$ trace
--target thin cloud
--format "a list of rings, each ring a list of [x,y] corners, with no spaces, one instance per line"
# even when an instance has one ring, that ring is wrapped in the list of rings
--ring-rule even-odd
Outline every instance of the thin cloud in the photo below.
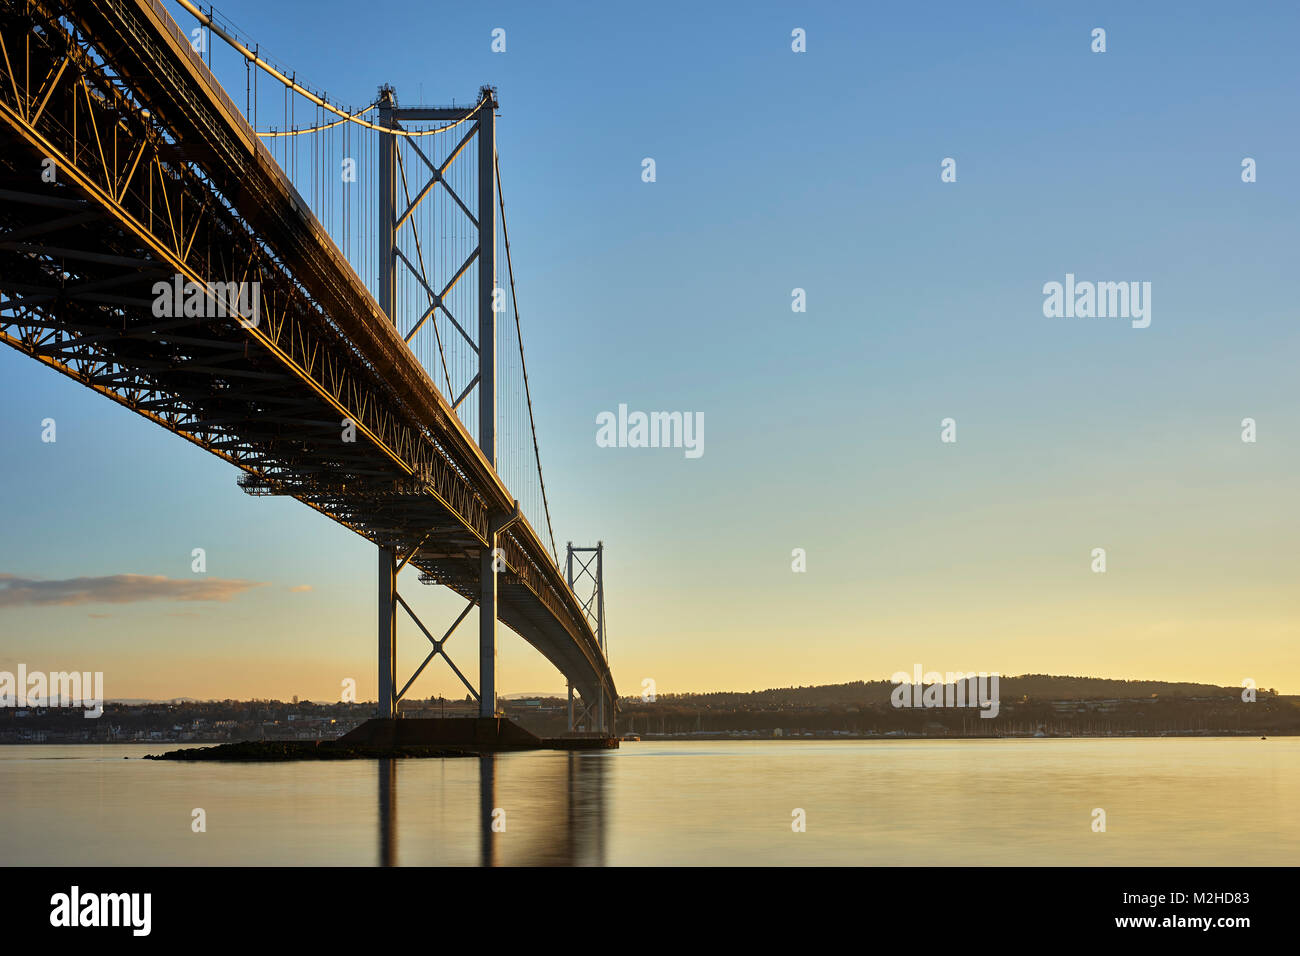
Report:
[[[228,601],[233,597],[265,583],[244,580],[198,577],[191,579],[174,579],[159,575],[126,574],[56,580],[40,580],[23,578],[10,574],[0,574],[0,608],[27,606],[69,606],[95,603],[122,604],[150,601]]]
[[[290,592],[298,593],[309,592],[313,590],[313,586],[308,584],[304,585],[291,586],[289,589]]]

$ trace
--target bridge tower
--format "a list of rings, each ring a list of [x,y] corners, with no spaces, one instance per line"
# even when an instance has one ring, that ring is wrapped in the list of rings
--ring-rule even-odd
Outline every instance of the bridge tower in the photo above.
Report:
[[[498,466],[496,436],[496,291],[495,256],[496,242],[495,109],[497,105],[494,91],[485,87],[481,92],[488,102],[477,114],[478,202],[479,352],[479,446],[494,471]],[[498,592],[495,567],[498,519],[490,516],[487,546],[481,550],[479,619],[480,717],[494,717],[496,713],[497,605]]]
[[[380,719],[397,717],[396,677],[397,557],[394,549],[381,545],[378,550],[378,690]],[[396,147],[391,136],[382,134],[379,138],[378,213],[378,303],[388,317],[395,323],[396,243]],[[393,88],[385,85],[379,92],[379,124],[386,127],[395,126],[393,115],[395,100]]]
[[[471,384],[478,389],[478,442],[481,452],[494,470],[498,468],[496,430],[496,261],[497,198],[495,168],[495,111],[498,105],[494,88],[481,87],[479,104],[474,107],[399,107],[393,87],[385,85],[379,89],[378,125],[400,129],[402,121],[469,121],[470,136],[477,140],[477,244],[468,261],[478,260],[478,373]],[[398,148],[395,135],[379,136],[378,206],[378,304],[397,326],[395,295],[398,259],[398,229],[415,204],[400,214]],[[514,515],[489,515],[487,542],[480,552],[479,593],[479,717],[496,717],[496,682],[498,591],[495,567],[498,535],[518,518],[517,502]],[[391,548],[379,547],[378,608],[378,635],[379,717],[397,717],[395,627],[398,606],[405,606],[396,592],[396,575],[414,554],[399,558]],[[441,171],[435,171],[435,183],[441,178]]]
[[[601,653],[608,659],[605,628],[605,606],[603,582],[603,542],[598,541],[595,547],[575,547],[572,542],[567,542],[566,565],[566,581],[578,599],[597,636]],[[602,732],[613,733],[614,701],[607,700],[603,690],[600,699],[594,702],[584,701],[580,718],[588,729],[592,729],[592,721]],[[573,686],[571,681],[568,685],[568,728],[571,733],[575,727],[575,716]],[[584,599],[583,595],[589,586],[590,594]],[[584,590],[580,593],[577,586],[582,586]]]

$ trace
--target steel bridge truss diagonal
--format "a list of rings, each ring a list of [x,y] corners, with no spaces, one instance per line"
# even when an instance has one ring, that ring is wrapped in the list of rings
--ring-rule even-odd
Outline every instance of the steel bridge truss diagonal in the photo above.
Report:
[[[99,392],[242,469],[241,486],[252,495],[290,495],[375,543],[379,549],[379,636],[380,716],[391,716],[415,677],[398,691],[394,664],[397,609],[403,607],[434,646],[419,675],[452,634],[435,639],[396,592],[396,574],[409,563],[426,583],[445,585],[467,600],[458,625],[476,603],[480,609],[480,685],[477,692],[454,663],[450,666],[480,702],[480,716],[495,716],[496,620],[504,621],[564,673],[588,706],[608,706],[611,729],[617,697],[602,644],[578,599],[497,473],[494,425],[495,320],[493,315],[495,195],[493,124],[495,102],[486,91],[478,106],[413,116],[381,103],[380,124],[396,126],[405,118],[468,119],[460,147],[477,136],[480,168],[476,209],[451,192],[484,239],[448,284],[433,288],[418,252],[414,263],[398,250],[397,230],[447,172],[421,154],[430,177],[418,187],[389,142],[381,168],[380,295],[376,301],[158,0],[0,0],[0,341]],[[473,265],[478,272],[479,373],[456,389],[442,368],[446,397],[407,345],[439,309],[469,339],[466,317],[450,313],[445,297]],[[392,282],[399,261],[423,282],[428,308],[402,335],[393,322]],[[477,387],[479,436],[470,436],[456,410]]]

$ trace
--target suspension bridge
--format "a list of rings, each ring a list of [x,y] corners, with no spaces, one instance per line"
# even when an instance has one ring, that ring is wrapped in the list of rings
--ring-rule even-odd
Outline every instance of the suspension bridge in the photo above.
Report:
[[[395,718],[400,701],[434,657],[442,657],[478,703],[479,718],[496,718],[497,621],[538,649],[569,681],[569,728],[613,734],[618,699],[605,648],[603,549],[568,548],[561,572],[537,447],[496,144],[497,92],[486,86],[465,106],[402,106],[390,86],[361,108],[343,107],[272,60],[231,24],[182,0],[194,29],[183,29],[158,0],[0,0],[0,340],[238,467],[247,494],[291,496],[377,545],[377,635],[379,719]],[[426,628],[396,587],[400,571],[411,568],[421,583],[448,588],[464,599],[464,610],[446,630]],[[431,645],[423,664],[403,683],[396,658],[398,612],[408,616]],[[477,687],[453,660],[446,642],[477,605]],[[218,81],[214,55],[245,75],[244,106]]]

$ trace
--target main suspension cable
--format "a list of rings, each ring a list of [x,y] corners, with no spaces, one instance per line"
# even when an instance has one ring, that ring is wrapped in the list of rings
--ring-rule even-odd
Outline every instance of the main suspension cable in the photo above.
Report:
[[[180,5],[201,23],[250,61],[291,90],[348,122],[356,123],[366,128],[396,136],[415,137],[431,135],[451,130],[468,121],[490,100],[485,94],[475,106],[460,119],[440,127],[415,131],[375,124],[360,118],[360,114],[351,114],[337,107],[285,75],[215,23],[211,16],[204,13],[189,0],[176,0]]]
[[[268,138],[277,138],[318,132],[332,128],[349,121],[347,117],[330,123],[306,128],[278,131],[255,131],[259,137]],[[373,103],[357,112],[350,114],[350,118],[361,116],[377,108],[378,103]]]

